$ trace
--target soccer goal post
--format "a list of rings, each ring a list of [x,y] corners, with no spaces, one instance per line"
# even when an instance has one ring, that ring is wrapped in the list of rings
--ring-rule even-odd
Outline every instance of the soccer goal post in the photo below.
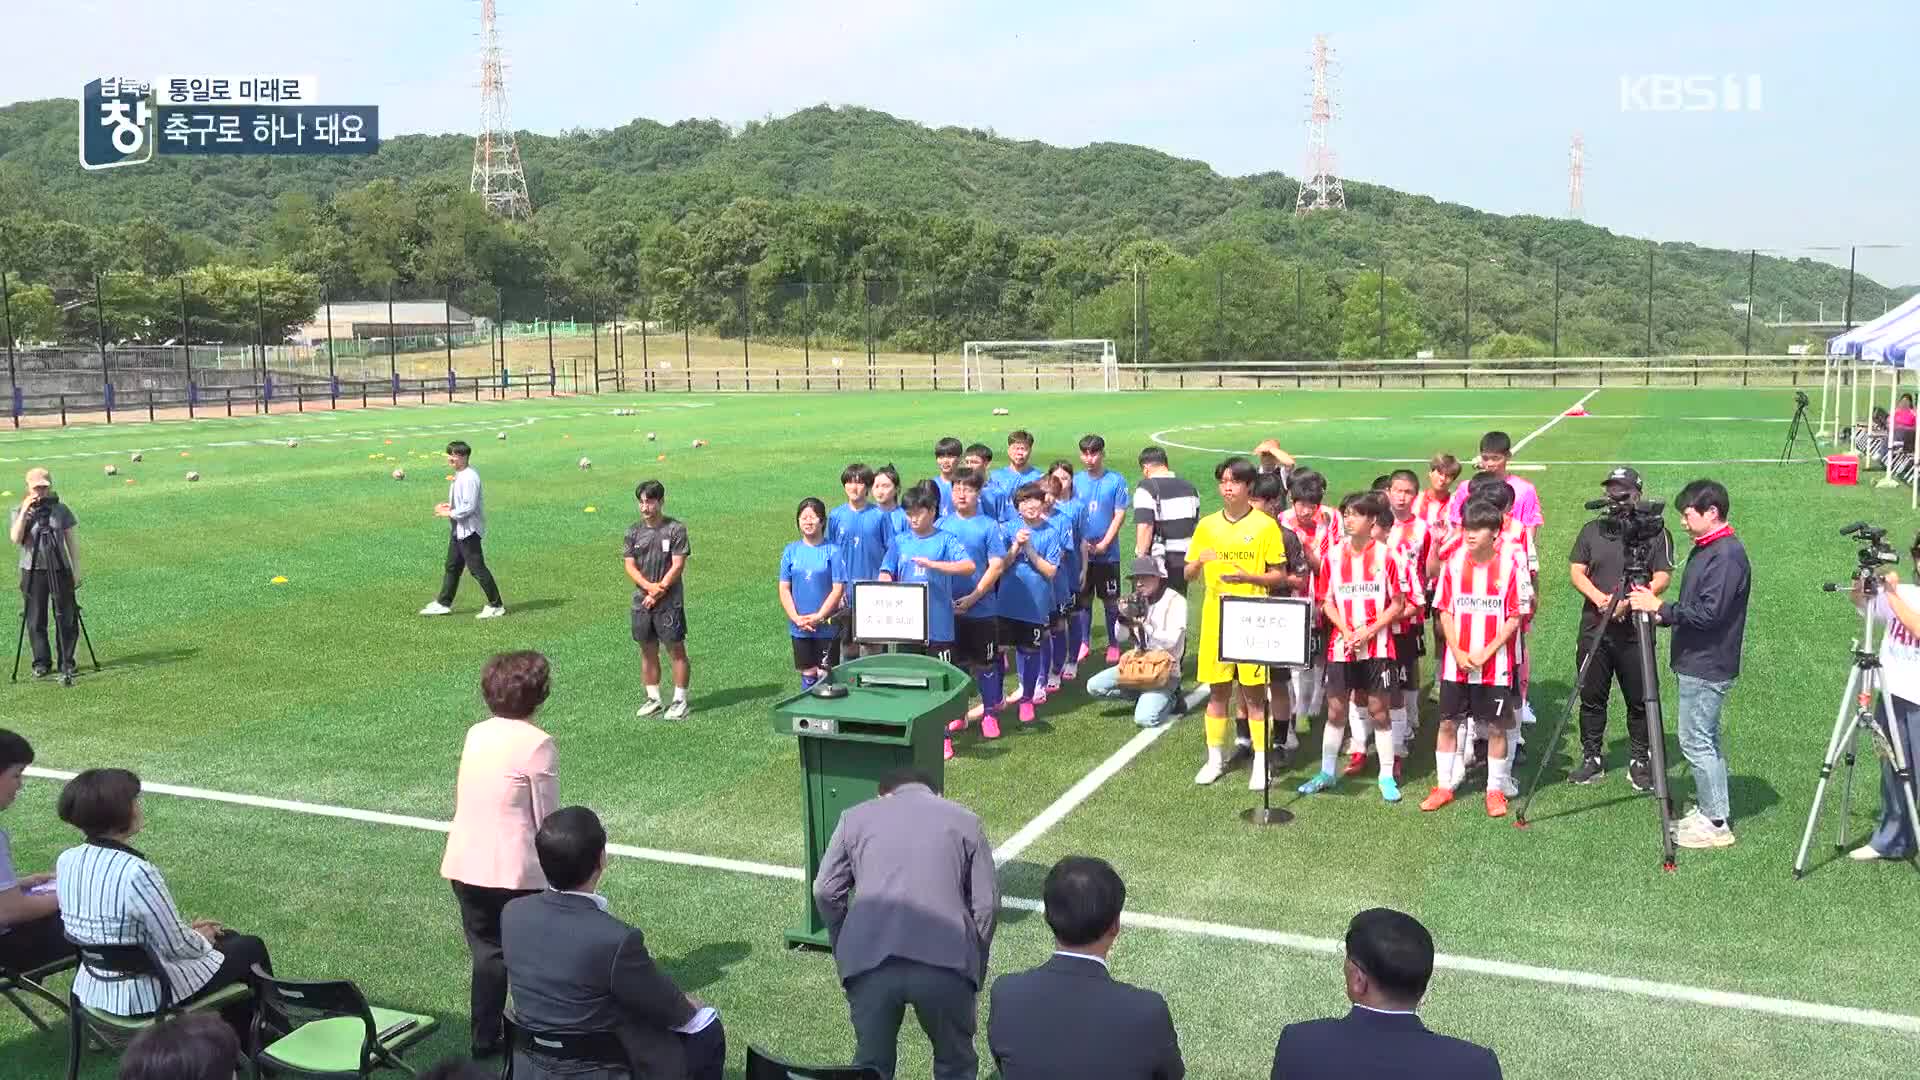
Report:
[[[1119,390],[1117,355],[1112,339],[1059,339],[1027,341],[968,341],[963,343],[963,389],[969,392],[993,390],[1053,390],[1098,389],[1109,391]]]

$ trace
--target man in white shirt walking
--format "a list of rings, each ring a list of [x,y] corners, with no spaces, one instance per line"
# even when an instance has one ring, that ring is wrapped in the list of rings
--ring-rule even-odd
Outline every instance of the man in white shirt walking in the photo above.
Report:
[[[438,598],[420,611],[421,616],[449,615],[462,570],[468,571],[483,590],[487,601],[476,617],[482,619],[498,617],[507,613],[494,579],[486,565],[482,549],[482,540],[486,527],[480,477],[470,465],[471,446],[457,439],[446,447],[447,463],[454,473],[447,502],[435,506],[435,516],[451,520],[451,532],[443,581]]]

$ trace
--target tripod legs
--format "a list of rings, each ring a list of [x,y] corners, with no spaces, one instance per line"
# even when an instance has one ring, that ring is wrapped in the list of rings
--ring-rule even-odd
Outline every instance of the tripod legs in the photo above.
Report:
[[[1805,875],[1808,856],[1827,787],[1836,766],[1844,757],[1847,768],[1846,786],[1849,792],[1855,760],[1855,737],[1863,712],[1856,704],[1860,693],[1872,694],[1873,686],[1866,668],[1857,662],[1850,673],[1837,714],[1803,834],[1793,866],[1793,875],[1797,879]],[[1843,809],[1839,824],[1840,834],[1844,838],[1847,816]],[[1842,838],[1837,844],[1845,845]]]

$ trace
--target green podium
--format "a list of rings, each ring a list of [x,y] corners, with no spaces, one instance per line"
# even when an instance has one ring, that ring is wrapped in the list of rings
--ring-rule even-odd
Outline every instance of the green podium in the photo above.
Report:
[[[913,766],[935,779],[936,791],[944,786],[943,749],[948,722],[962,717],[974,684],[967,672],[935,658],[909,654],[879,654],[852,660],[832,670],[826,684],[846,689],[844,696],[820,697],[812,688],[775,704],[775,730],[798,737],[803,788],[806,856],[804,920],[785,935],[789,944],[828,948],[827,927],[813,904],[811,889],[833,832],[844,810],[876,796],[879,782],[893,770]]]

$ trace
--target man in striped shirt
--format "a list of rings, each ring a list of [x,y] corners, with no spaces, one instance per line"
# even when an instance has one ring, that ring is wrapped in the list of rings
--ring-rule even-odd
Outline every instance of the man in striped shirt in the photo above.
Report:
[[[1150,445],[1140,452],[1138,459],[1143,478],[1133,495],[1136,556],[1150,555],[1161,559],[1169,587],[1184,596],[1188,581],[1184,568],[1194,530],[1200,517],[1198,493],[1194,486],[1171,471],[1165,449]]]
[[[1435,811],[1451,802],[1465,770],[1454,725],[1472,718],[1489,737],[1486,805],[1489,816],[1500,817],[1507,813],[1507,782],[1512,763],[1506,745],[1518,713],[1518,678],[1524,655],[1522,625],[1532,608],[1533,590],[1527,568],[1517,554],[1500,544],[1501,509],[1490,501],[1470,501],[1463,519],[1464,545],[1447,559],[1437,579],[1436,607],[1447,645],[1440,667],[1442,717],[1436,744],[1436,784],[1420,806],[1423,811]]]
[[[1374,533],[1379,521],[1390,516],[1384,497],[1374,491],[1350,494],[1341,501],[1340,510],[1347,540],[1326,559],[1324,611],[1331,625],[1326,672],[1327,719],[1323,730],[1321,771],[1297,789],[1304,795],[1329,790],[1336,782],[1334,768],[1344,739],[1349,698],[1362,694],[1375,731],[1381,766],[1378,782],[1383,800],[1396,803],[1401,798],[1392,768],[1394,754],[1387,702],[1399,675],[1391,629],[1405,607],[1402,572],[1390,547],[1375,540]]]

